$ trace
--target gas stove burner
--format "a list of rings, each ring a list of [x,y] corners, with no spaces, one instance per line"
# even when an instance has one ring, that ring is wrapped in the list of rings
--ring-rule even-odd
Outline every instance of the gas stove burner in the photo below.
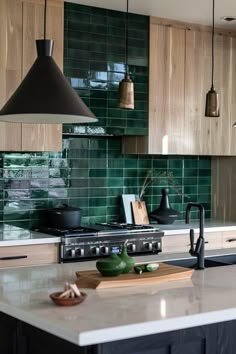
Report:
[[[40,232],[57,236],[64,236],[66,237],[79,235],[88,236],[93,236],[97,233],[96,230],[89,228],[85,227],[81,227],[70,229],[53,228],[41,226],[42,227],[36,228],[34,228],[34,231],[36,231]]]
[[[131,231],[140,230],[160,230],[154,226],[150,225],[146,225],[142,224],[141,225],[125,223],[111,222],[109,223],[98,223],[98,225],[102,225],[103,226],[115,228],[127,230],[133,230]]]

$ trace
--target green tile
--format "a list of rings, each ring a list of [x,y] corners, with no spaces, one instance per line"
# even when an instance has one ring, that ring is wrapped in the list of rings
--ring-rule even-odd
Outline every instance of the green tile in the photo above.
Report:
[[[106,177],[107,173],[105,169],[90,169],[89,172],[89,177]]]
[[[123,180],[121,178],[117,178],[111,177],[108,179],[108,187],[123,187]]]
[[[123,169],[110,169],[106,172],[108,173],[108,178],[111,177],[123,177]],[[123,184],[123,181],[122,182]]]
[[[191,185],[196,186],[198,183],[198,178],[196,177],[191,177],[187,178],[184,178],[184,185]]]
[[[135,159],[125,159],[124,163],[124,167],[127,169],[137,169],[138,163],[139,162]]]
[[[205,176],[206,177],[210,177],[211,175],[211,169],[206,169],[208,168],[204,169],[199,169],[199,176],[204,177]]]
[[[209,177],[199,177],[199,184],[202,185],[211,185],[211,178]]]
[[[183,160],[168,160],[168,168],[173,169],[177,169],[175,168],[179,169],[182,169],[183,167]]]
[[[89,203],[90,208],[91,207],[96,207],[94,206],[98,207],[102,206],[106,207],[107,205],[107,198],[105,197],[106,198],[102,197],[104,198],[100,197],[102,198],[90,198],[88,199]],[[115,205],[117,204],[116,202]]]
[[[199,162],[197,159],[186,159],[188,160],[184,160],[184,167],[185,169],[189,168],[191,169],[196,168],[194,169],[198,168]]]
[[[196,169],[192,169],[188,168],[190,169],[185,169],[184,172],[184,177],[196,177],[198,174],[198,170]]]
[[[211,158],[202,158],[202,156],[199,160],[199,168],[202,169],[206,169],[204,168],[208,169],[211,169]]]

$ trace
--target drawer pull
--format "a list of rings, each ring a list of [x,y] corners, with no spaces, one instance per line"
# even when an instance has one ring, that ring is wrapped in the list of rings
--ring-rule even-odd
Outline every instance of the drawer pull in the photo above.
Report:
[[[4,261],[7,260],[11,260],[24,259],[29,257],[27,255],[23,255],[21,256],[14,256],[0,257],[0,260]]]
[[[227,240],[227,242],[235,242],[236,240],[236,238],[232,238],[232,239]]]

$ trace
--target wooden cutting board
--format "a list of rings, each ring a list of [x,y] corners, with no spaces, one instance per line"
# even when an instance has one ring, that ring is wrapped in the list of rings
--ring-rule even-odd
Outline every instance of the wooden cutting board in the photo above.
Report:
[[[121,287],[133,286],[150,284],[176,280],[188,279],[191,278],[193,271],[192,269],[169,265],[164,263],[159,263],[159,267],[156,271],[152,272],[144,272],[141,274],[136,274],[135,272],[131,272],[127,274],[122,274],[116,277],[105,277],[100,274],[97,270],[84,271],[80,271],[76,272],[77,278],[76,283],[79,288],[88,288],[99,289]]]
[[[149,224],[149,220],[147,211],[146,207],[146,203],[143,201],[134,201],[130,203],[132,204],[132,207],[133,215],[135,223],[135,224],[140,225],[140,224],[142,225]]]

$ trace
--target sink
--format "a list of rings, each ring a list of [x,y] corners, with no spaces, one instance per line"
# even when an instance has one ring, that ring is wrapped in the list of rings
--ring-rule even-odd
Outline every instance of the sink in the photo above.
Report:
[[[205,260],[205,267],[208,268],[229,265],[234,263],[230,263],[227,259],[228,256],[214,256],[216,257],[206,257]],[[177,266],[189,268],[193,269],[196,268],[197,260],[196,258],[190,258],[188,259],[183,259],[173,260],[162,262],[164,263]],[[234,257],[235,263],[236,265],[236,254]]]

